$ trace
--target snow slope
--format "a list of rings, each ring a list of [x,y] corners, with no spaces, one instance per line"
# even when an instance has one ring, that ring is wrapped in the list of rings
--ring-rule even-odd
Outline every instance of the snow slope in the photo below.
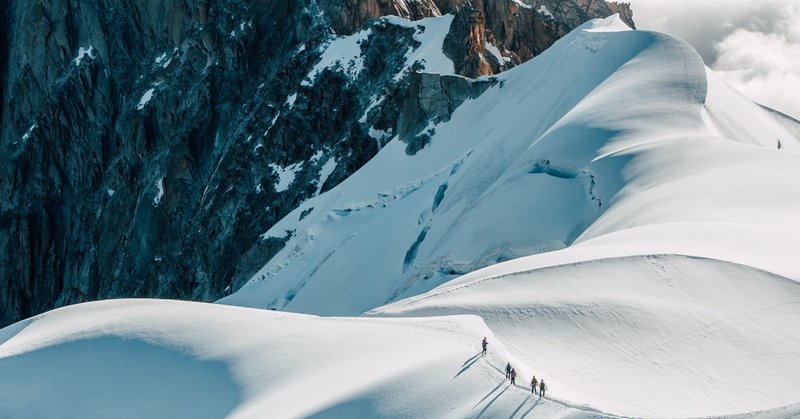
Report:
[[[378,416],[411,417],[593,417],[595,413],[531,397],[526,387],[511,387],[499,370],[509,356],[478,317],[467,316],[415,319],[320,318],[315,316],[188,302],[149,300],[116,300],[65,307],[10,326],[0,332],[0,418],[203,418],[374,417]],[[477,356],[481,336],[488,336],[492,344],[487,357]]]
[[[800,263],[794,252],[800,245],[800,143],[786,120],[779,122],[710,73],[689,45],[662,34],[628,30],[616,17],[588,22],[534,60],[495,77],[496,85],[458,108],[449,121],[435,126],[430,144],[411,157],[396,138],[362,169],[337,187],[304,203],[264,235],[289,238],[286,247],[243,288],[220,302],[283,311],[168,301],[126,300],[87,304],[56,310],[0,330],[0,417],[224,417],[590,417],[608,414],[641,417],[778,417],[796,415],[800,398]],[[538,403],[525,388],[508,387],[500,371],[507,360],[519,368],[521,385],[534,374],[550,383],[549,398]],[[475,358],[481,336],[489,336],[491,353],[485,358]],[[330,315],[369,315],[355,318],[322,317],[285,311]]]
[[[780,122],[716,77],[687,44],[665,35],[624,29],[615,17],[585,24],[533,61],[496,77],[499,84],[458,108],[449,122],[437,125],[430,145],[412,157],[405,154],[403,143],[391,142],[376,158],[337,188],[302,205],[267,234],[295,233],[285,248],[244,287],[222,303],[324,314],[353,315],[410,296],[431,292],[369,313],[376,316],[480,315],[526,373],[542,373],[552,384],[554,395],[615,414],[654,417],[683,417],[788,411],[800,398],[800,334],[798,330],[800,262],[794,254],[800,243],[800,141]],[[311,215],[299,221],[299,213],[311,210]]]
[[[406,155],[404,143],[394,139],[368,164],[336,188],[305,203],[266,233],[264,237],[293,235],[284,248],[238,292],[224,299],[223,303],[331,315],[357,315],[377,306],[425,292],[473,270],[518,257],[567,248],[603,247],[602,255],[586,254],[588,258],[669,253],[686,254],[748,265],[792,278],[800,278],[800,262],[788,254],[800,245],[800,183],[793,181],[800,176],[800,141],[766,112],[707,71],[697,53],[680,40],[653,32],[631,31],[614,17],[585,24],[530,62],[497,76],[497,85],[459,107],[448,122],[437,125],[430,145],[413,156]],[[581,261],[581,251],[566,253],[566,259]]]
[[[578,401],[610,413],[639,417],[694,417],[733,414],[778,408],[800,401],[800,332],[800,284],[782,277],[737,264],[682,256],[638,256],[592,261],[489,276],[475,271],[474,280],[445,285],[427,294],[374,310],[373,314],[383,316],[434,316],[470,313],[481,316],[521,369],[548,380],[553,395],[572,401]],[[505,263],[507,268],[523,266],[519,260]]]

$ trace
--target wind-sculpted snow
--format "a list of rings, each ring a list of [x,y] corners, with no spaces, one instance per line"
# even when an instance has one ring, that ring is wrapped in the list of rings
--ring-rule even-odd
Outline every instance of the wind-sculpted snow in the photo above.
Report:
[[[800,284],[753,268],[712,260],[673,256],[639,256],[619,259],[598,259],[587,262],[516,271],[525,264],[515,260],[504,264],[507,273],[486,270],[472,273],[472,281],[461,281],[371,312],[373,316],[432,316],[468,314],[479,315],[507,349],[518,369],[545,378],[557,396],[580,402],[614,414],[638,417],[693,417],[734,414],[775,408],[800,401],[800,334],[796,326],[800,320]]]
[[[628,230],[665,224],[702,223],[714,231],[736,228],[749,236],[748,225],[764,224],[785,232],[773,247],[796,248],[800,240],[788,232],[800,228],[800,184],[796,183],[800,142],[760,108],[708,73],[697,53],[680,40],[653,32],[631,31],[614,17],[585,24],[530,62],[497,76],[495,86],[457,108],[449,121],[433,127],[431,143],[413,156],[406,155],[404,143],[392,140],[375,158],[334,190],[306,202],[267,232],[267,236],[285,237],[287,230],[294,235],[285,248],[238,292],[220,301],[225,303],[320,314],[353,315],[404,297],[420,294],[470,271],[514,258],[556,250]],[[744,256],[721,258],[797,278],[798,266],[773,256],[765,259]],[[717,234],[710,234],[688,250],[672,249],[667,252],[719,258]],[[665,227],[663,233],[680,241],[680,235]],[[301,220],[300,214],[313,207],[313,213]],[[653,235],[647,240],[658,243],[661,236]]]
[[[0,347],[0,418],[165,418],[428,417],[507,417],[511,414],[539,418],[567,415],[574,417],[598,417],[593,411],[570,407],[557,401],[532,399],[526,386],[511,387],[500,371],[508,355],[479,318],[472,316],[444,317],[433,319],[361,319],[329,318],[189,302],[145,300],[120,300],[78,305],[53,311],[2,330],[5,341]],[[490,353],[485,357],[478,356],[481,336],[490,338]]]
[[[376,316],[480,315],[525,373],[543,374],[554,389],[553,394],[615,414],[651,417],[726,415],[791,411],[799,398],[800,333],[797,329],[800,300],[800,261],[794,254],[800,245],[800,142],[785,125],[718,79],[686,43],[662,34],[623,30],[616,19],[596,20],[571,33],[535,60],[496,77],[497,83],[476,99],[463,103],[447,122],[434,126],[431,143],[411,157],[397,141],[390,142],[373,160],[338,187],[298,208],[298,213],[314,206],[314,214],[298,222],[297,212],[280,222],[271,232],[294,232],[293,240],[247,285],[222,303],[324,314],[356,314],[408,297],[412,298],[369,312]],[[363,202],[381,202],[342,218],[332,209],[363,206]],[[415,185],[412,192],[396,194],[397,185]]]

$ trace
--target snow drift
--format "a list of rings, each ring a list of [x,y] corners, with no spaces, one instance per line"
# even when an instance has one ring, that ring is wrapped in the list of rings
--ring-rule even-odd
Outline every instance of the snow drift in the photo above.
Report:
[[[0,418],[57,418],[160,417],[170,418],[361,417],[424,417],[507,416],[510,411],[530,417],[591,416],[593,412],[531,397],[526,387],[511,387],[500,371],[508,355],[477,316],[412,319],[322,318],[314,316],[189,302],[146,300],[120,300],[78,305],[55,310],[1,330],[0,341]],[[492,352],[485,357],[478,356],[481,337],[489,336]]]
[[[730,263],[680,256],[639,256],[607,260],[601,259],[580,263],[526,270],[524,260],[511,261],[493,268],[507,271],[488,276],[479,272],[418,297],[414,297],[374,311],[374,315],[434,316],[467,313],[479,315],[517,361],[518,367],[547,379],[555,395],[617,414],[638,417],[688,417],[732,414],[788,406],[800,400],[800,341],[796,327],[800,319],[800,285],[777,275]]]

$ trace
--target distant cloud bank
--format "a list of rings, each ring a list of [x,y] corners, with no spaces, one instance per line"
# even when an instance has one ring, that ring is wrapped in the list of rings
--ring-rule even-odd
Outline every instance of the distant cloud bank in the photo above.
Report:
[[[796,0],[769,0],[757,1],[723,0],[629,0],[632,4],[635,21],[639,29],[650,29],[670,34],[683,39],[695,47],[709,67],[754,100],[800,119],[800,41],[800,3]]]

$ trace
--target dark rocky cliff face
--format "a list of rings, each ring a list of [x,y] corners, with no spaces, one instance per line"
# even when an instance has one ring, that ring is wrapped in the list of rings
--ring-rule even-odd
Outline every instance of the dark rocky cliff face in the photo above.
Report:
[[[457,24],[452,35],[456,35],[456,43],[450,46],[449,54],[462,74],[472,77],[496,73],[528,60],[541,53],[556,41],[581,24],[593,18],[604,17],[617,13],[631,28],[635,28],[632,12],[628,3],[607,2],[603,0],[576,0],[572,1],[550,0],[519,1],[463,0],[436,0],[442,13],[457,13]],[[484,41],[498,48],[501,57],[497,59],[485,51]],[[460,29],[462,33],[454,32]]]
[[[412,19],[450,13],[481,15],[484,21],[466,20],[470,28],[454,22],[450,34],[471,33],[473,45],[451,41],[453,58],[478,64],[458,69],[464,75],[494,74],[534,56],[583,20],[612,13],[605,1],[594,11],[579,2],[545,2],[553,17],[537,12],[537,1],[526,8],[511,0],[483,1],[463,6],[460,1],[334,0],[312,2],[219,0],[103,0],[5,1],[0,1],[0,317],[0,326],[58,306],[102,298],[147,296],[211,301],[235,290],[283,246],[284,240],[259,236],[307,198],[332,188],[370,159],[386,141],[399,134],[411,154],[425,145],[424,127],[428,120],[445,120],[462,101],[481,93],[485,87],[457,77],[417,74],[415,67],[407,68],[404,52],[417,47],[414,28],[373,19],[389,13]],[[328,67],[308,78],[333,34],[351,34],[366,26],[371,33],[360,46],[366,70],[356,75]],[[487,56],[485,41],[497,46],[503,57]]]

